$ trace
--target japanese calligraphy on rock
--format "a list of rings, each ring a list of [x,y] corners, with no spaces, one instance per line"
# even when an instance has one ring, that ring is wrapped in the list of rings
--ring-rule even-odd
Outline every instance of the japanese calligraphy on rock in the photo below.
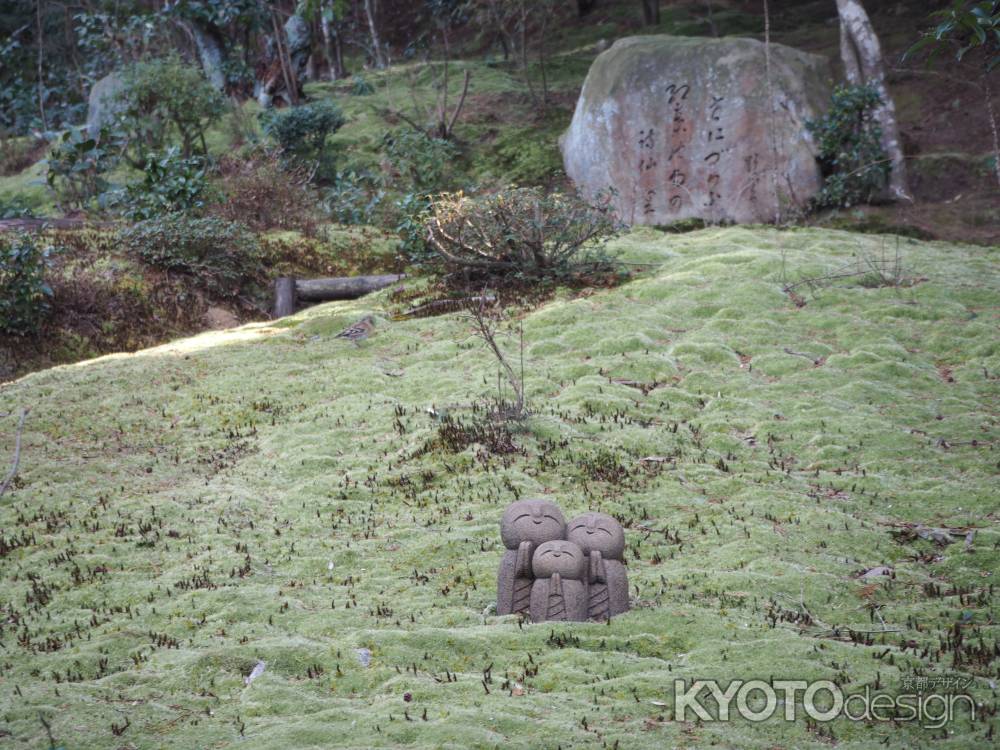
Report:
[[[754,223],[771,221],[808,201],[820,188],[821,176],[805,121],[821,116],[830,98],[830,76],[826,59],[781,45],[771,45],[771,105],[763,44],[753,39],[719,39],[658,36],[622,38],[596,58],[588,74],[570,127],[560,140],[567,174],[587,197],[610,191],[620,218],[627,223],[657,225],[695,217],[714,222]]]

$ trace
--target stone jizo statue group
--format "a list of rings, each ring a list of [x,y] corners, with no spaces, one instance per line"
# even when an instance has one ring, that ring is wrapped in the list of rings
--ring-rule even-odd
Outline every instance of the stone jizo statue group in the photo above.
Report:
[[[569,621],[606,620],[629,609],[627,573],[623,561],[625,539],[622,526],[607,514],[592,512],[575,517],[567,524],[560,509],[552,502],[540,499],[516,501],[506,508],[501,520],[501,535],[506,548],[499,568],[497,614],[528,614],[534,622],[554,620]]]

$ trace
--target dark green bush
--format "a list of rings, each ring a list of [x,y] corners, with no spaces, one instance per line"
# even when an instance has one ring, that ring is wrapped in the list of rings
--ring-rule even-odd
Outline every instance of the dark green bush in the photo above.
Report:
[[[374,94],[374,88],[361,74],[355,74],[352,78],[351,94],[355,96],[365,96]]]
[[[41,242],[39,238],[24,233],[12,234],[0,234],[0,333],[18,336],[28,335],[36,332],[51,308],[49,303],[52,293],[44,278],[52,248]]]
[[[95,201],[102,204],[109,187],[106,175],[118,162],[119,145],[107,130],[102,130],[99,138],[90,138],[85,128],[67,130],[60,143],[53,148],[47,161],[47,183],[55,194],[57,202],[64,208],[86,209]]]
[[[171,147],[164,152],[147,154],[147,158],[143,171],[145,176],[141,181],[127,185],[119,199],[122,206],[122,213],[129,219],[146,219],[170,213],[197,211],[203,207],[208,185],[206,176],[205,159],[199,156],[182,157],[177,147]]]
[[[323,208],[338,223],[351,225],[370,224],[375,220],[375,213],[385,196],[384,181],[380,174],[366,170],[347,170],[336,174],[332,186],[324,192]]]
[[[0,220],[23,218],[29,218],[34,216],[34,209],[24,197],[20,195],[8,196],[0,196]]]
[[[426,133],[412,128],[403,128],[385,133],[382,140],[381,150],[386,156],[392,169],[398,176],[403,184],[402,189],[432,190],[441,187],[446,180],[450,167],[459,154],[454,144],[446,140],[432,137]]]
[[[209,126],[219,120],[225,111],[225,100],[202,75],[200,68],[185,63],[174,56],[135,64],[125,72],[123,92],[119,95],[121,106],[115,125],[126,142],[126,153],[131,164],[137,168],[144,168],[149,152],[161,152],[173,143],[178,143],[183,156],[187,158],[196,153],[206,154],[205,133]]]
[[[119,237],[124,248],[152,266],[166,270],[190,274],[199,285],[215,293],[234,295],[259,277],[261,256],[260,246],[255,236],[240,224],[215,218],[199,218],[181,214],[170,214],[139,222],[121,231]]]
[[[332,177],[334,168],[334,158],[327,148],[327,138],[341,128],[345,121],[340,109],[331,102],[321,101],[281,110],[270,110],[262,114],[262,125],[266,134],[274,139],[284,154],[290,161],[316,169],[317,176],[324,178]]]
[[[428,246],[426,224],[430,214],[432,199],[424,193],[411,192],[403,195],[396,203],[398,218],[395,229],[400,238],[399,253],[411,264],[422,266],[434,261],[436,253]]]
[[[807,122],[806,126],[816,139],[824,178],[822,190],[814,200],[815,207],[846,207],[875,200],[885,189],[891,166],[889,159],[881,144],[882,131],[872,115],[882,99],[872,86],[843,86],[835,89],[829,112],[820,119]]]

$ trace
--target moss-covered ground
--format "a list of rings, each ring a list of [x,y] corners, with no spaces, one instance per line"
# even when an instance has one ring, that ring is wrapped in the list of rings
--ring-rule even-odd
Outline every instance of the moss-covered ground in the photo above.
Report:
[[[527,395],[534,414],[513,433],[520,452],[498,456],[477,445],[453,454],[441,446],[429,407],[468,419],[470,406],[495,389],[495,365],[459,314],[394,322],[389,295],[319,306],[289,318],[39,372],[0,387],[5,472],[19,408],[28,407],[19,475],[0,503],[0,734],[4,747],[50,747],[68,748],[175,748],[484,747],[973,748],[995,743],[998,676],[998,477],[1000,350],[996,249],[833,232],[729,228],[676,236],[638,229],[613,246],[639,270],[630,282],[612,290],[560,295],[523,316]],[[590,508],[615,513],[626,527],[633,610],[608,624],[531,624],[493,615],[501,508],[516,497],[554,498],[569,516]],[[965,714],[939,730],[905,723],[674,722],[673,679],[832,679],[850,693],[868,687],[903,693],[903,680],[918,675],[962,677],[980,705],[974,723]],[[871,273],[783,291],[785,285],[897,254],[904,269],[890,286]],[[378,334],[356,347],[334,336],[369,311],[378,315]],[[906,524],[952,529],[953,544],[919,537]],[[879,565],[892,567],[893,576],[858,575]],[[267,667],[249,686],[244,680],[259,660]],[[356,649],[371,650],[370,665],[362,666]]]

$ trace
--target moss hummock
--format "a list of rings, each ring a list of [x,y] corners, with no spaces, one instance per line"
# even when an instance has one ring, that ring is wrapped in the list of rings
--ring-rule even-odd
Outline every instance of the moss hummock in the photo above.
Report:
[[[526,386],[533,414],[513,439],[524,452],[493,457],[477,446],[455,454],[434,446],[438,426],[426,409],[458,415],[495,387],[496,367],[458,314],[392,323],[387,295],[317,307],[274,324],[256,324],[41,372],[0,387],[0,414],[29,406],[18,483],[0,502],[0,731],[8,747],[48,747],[42,716],[65,748],[592,747],[968,747],[988,745],[997,717],[927,731],[913,724],[681,723],[670,721],[674,678],[835,679],[849,692],[876,685],[895,693],[913,673],[961,676],[986,707],[996,706],[998,597],[992,586],[1000,561],[996,495],[1000,361],[996,250],[827,231],[729,228],[674,235],[639,229],[615,243],[625,261],[651,264],[618,289],[559,297],[524,315]],[[569,517],[589,508],[616,514],[625,526],[634,609],[609,624],[533,625],[493,615],[501,509],[515,498],[535,495],[556,499]],[[903,285],[883,287],[869,276],[848,277],[786,295],[784,284],[829,273],[856,259],[896,258],[904,263]],[[334,337],[343,327],[370,311],[378,315],[378,334],[357,347]],[[910,534],[907,523],[952,528],[956,542],[941,545]],[[858,579],[859,572],[892,565],[895,577]],[[2,420],[4,451],[13,444],[14,415]],[[250,686],[243,682],[259,659],[267,668]],[[844,628],[869,632],[853,644]],[[372,651],[366,668],[355,651]]]

